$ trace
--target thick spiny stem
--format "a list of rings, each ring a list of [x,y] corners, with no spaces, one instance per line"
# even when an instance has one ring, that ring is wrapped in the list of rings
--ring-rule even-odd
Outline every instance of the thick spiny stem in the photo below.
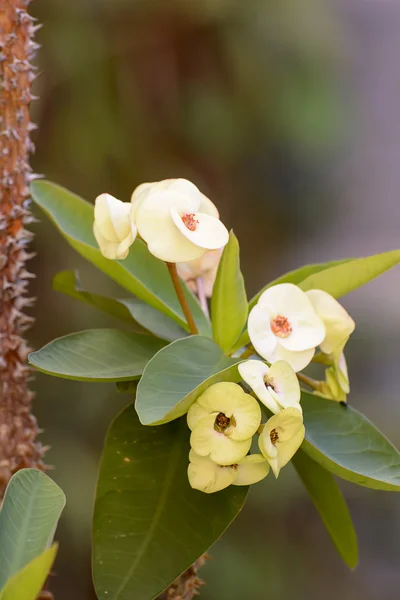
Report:
[[[34,147],[30,139],[30,133],[35,127],[30,121],[29,109],[32,98],[31,86],[35,76],[31,61],[38,46],[32,41],[36,27],[26,9],[30,0],[0,0],[0,499],[12,474],[24,467],[44,468],[42,458],[45,450],[36,440],[39,430],[31,409],[33,394],[28,388],[29,369],[25,363],[29,349],[23,337],[33,318],[24,314],[24,309],[32,305],[33,300],[26,297],[28,282],[32,276],[26,269],[26,263],[32,255],[26,249],[33,235],[24,227],[34,220],[29,211],[29,183],[33,178],[29,164],[29,156]]]

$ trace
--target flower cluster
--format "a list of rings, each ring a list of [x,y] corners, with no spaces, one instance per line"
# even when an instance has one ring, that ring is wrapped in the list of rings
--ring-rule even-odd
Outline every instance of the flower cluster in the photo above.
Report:
[[[268,362],[253,358],[242,362],[237,366],[243,382],[252,390],[254,396],[246,393],[239,384],[224,382],[211,385],[188,410],[187,421],[191,431],[188,476],[191,487],[210,494],[232,485],[247,485],[255,483],[267,476],[270,468],[277,478],[280,471],[292,458],[302,444],[305,434],[302,409],[300,404],[301,392],[297,372],[308,366],[319,346],[323,358],[319,360],[329,367],[326,371],[326,380],[319,389],[319,394],[341,401],[350,390],[343,349],[355,326],[350,316],[332,296],[320,290],[303,291],[294,284],[277,284],[264,291],[249,315],[248,330],[251,343],[259,355]],[[274,415],[261,425],[260,401]],[[254,434],[258,434],[259,454],[249,454]]]
[[[108,194],[102,194],[95,199],[95,218],[93,230],[96,240],[103,255],[110,259],[123,259],[127,257],[130,247],[138,235],[147,243],[149,251],[160,260],[173,263],[194,261],[201,258],[207,251],[219,249],[226,245],[229,235],[226,228],[219,219],[219,214],[214,204],[190,181],[183,179],[171,179],[158,182],[141,184],[134,191],[130,202],[123,202]]]

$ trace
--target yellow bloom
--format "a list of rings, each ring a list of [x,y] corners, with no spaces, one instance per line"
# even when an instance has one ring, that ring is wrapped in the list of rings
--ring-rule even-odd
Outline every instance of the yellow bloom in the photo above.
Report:
[[[315,394],[340,402],[346,402],[350,389],[347,366],[344,354],[339,349],[339,352],[329,355],[329,357],[332,361],[332,365],[326,369],[325,374],[326,382],[322,384],[321,389]]]
[[[245,393],[238,384],[227,382],[223,382],[212,385],[204,392],[189,409],[187,416],[188,425],[192,432],[190,440],[191,445],[195,452],[201,456],[208,456],[215,462],[221,465],[230,465],[236,463],[247,454],[250,448],[252,437],[259,427],[261,420],[261,410],[257,401],[251,396]]]
[[[113,259],[124,259],[128,255],[130,246],[132,245],[136,237],[137,231],[132,219],[132,205],[121,201],[108,194],[102,194],[95,199],[93,231],[101,252],[106,258]]]
[[[229,235],[227,230],[220,220],[218,212],[214,204],[190,181],[183,179],[172,179],[159,182],[142,184],[134,192],[132,196],[133,215],[139,234],[148,245],[149,251],[159,259],[169,262],[186,262],[198,259],[208,251],[220,248],[226,245]]]
[[[280,471],[292,458],[300,446],[304,438],[305,430],[303,422],[302,414],[297,408],[285,408],[280,413],[270,418],[265,425],[259,437],[259,447],[263,455],[269,463],[276,477],[278,477]]]
[[[342,349],[355,328],[355,323],[347,312],[336,299],[324,291],[320,290],[310,290],[306,293],[319,317],[321,318],[325,325],[326,333],[324,340],[319,344],[321,351],[327,354],[331,354],[338,349]]]
[[[189,455],[188,477],[191,487],[200,491],[207,493],[213,493],[221,490],[231,485],[250,485],[259,482],[267,476],[270,468],[268,463],[263,456],[258,454],[246,456],[237,463],[232,465],[224,466],[219,465],[214,462],[208,457],[203,457],[199,455],[192,449]]]
[[[253,390],[261,402],[275,414],[279,412],[283,408],[294,407],[301,411],[300,401],[301,395],[300,386],[296,375],[291,366],[284,361],[278,361],[274,363],[269,368],[264,362],[257,360],[248,360],[239,364],[238,368],[239,372],[243,379]]]
[[[248,320],[248,331],[251,342],[258,353],[266,360],[271,363],[282,360],[290,364],[294,371],[300,371],[308,365],[314,356],[315,349],[325,339],[325,327],[322,320],[315,311],[309,298],[298,286],[290,283],[273,285],[262,293],[257,303],[250,312]]]

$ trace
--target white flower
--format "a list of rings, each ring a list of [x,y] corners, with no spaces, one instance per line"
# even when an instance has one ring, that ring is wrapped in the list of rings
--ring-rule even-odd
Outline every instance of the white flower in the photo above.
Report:
[[[225,226],[221,223],[217,209],[211,201],[190,181],[183,179],[172,179],[159,182],[143,184],[136,189],[132,196],[133,214],[139,234],[148,245],[149,251],[158,258],[167,262],[188,262],[202,257],[207,251],[221,248],[228,242],[229,234]]]
[[[188,477],[191,487],[206,493],[213,493],[221,490],[231,485],[250,485],[259,482],[267,476],[270,468],[267,460],[261,454],[248,455],[235,464],[224,466],[219,465],[214,462],[208,457],[203,457],[199,455],[192,449],[189,455]]]
[[[323,341],[319,345],[323,353],[330,354],[339,348],[343,348],[349,337],[355,328],[355,323],[345,309],[341,306],[339,302],[326,292],[321,290],[309,290],[306,293],[319,317],[323,320],[326,331],[326,335]]]
[[[251,387],[261,402],[275,414],[279,412],[283,408],[294,407],[301,411],[300,401],[301,395],[300,386],[296,375],[291,366],[286,361],[278,361],[274,363],[269,368],[264,362],[257,360],[248,360],[238,365],[239,372],[244,381]]]
[[[248,331],[251,342],[258,353],[266,360],[271,363],[279,360],[283,360],[290,364],[296,372],[301,370],[309,364],[314,354],[315,348],[325,339],[325,327],[323,321],[316,313],[307,295],[296,285],[289,283],[284,283],[272,286],[262,293],[257,303],[250,312],[248,323]]]
[[[304,438],[305,430],[302,414],[295,408],[288,408],[282,410],[279,414],[275,415],[268,420],[263,429],[259,437],[259,447],[263,455],[269,463],[276,477],[278,477],[281,468],[285,466],[292,458],[300,446]]]
[[[251,396],[245,393],[238,384],[227,382],[222,382],[210,386],[196,401],[190,408],[187,415],[188,425],[192,432],[190,439],[190,443],[194,451],[201,456],[208,456],[215,462],[221,465],[228,465],[235,464],[247,454],[251,445],[252,437],[259,427],[261,420],[261,410],[257,401]]]
[[[128,255],[130,247],[135,240],[137,231],[132,219],[132,207],[131,203],[125,203],[105,193],[98,196],[95,201],[93,231],[101,252],[106,258],[113,259],[124,259]]]

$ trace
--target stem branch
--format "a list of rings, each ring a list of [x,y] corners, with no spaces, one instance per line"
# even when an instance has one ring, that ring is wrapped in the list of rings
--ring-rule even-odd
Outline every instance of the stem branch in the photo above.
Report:
[[[299,380],[315,390],[319,390],[320,388],[320,382],[312,378],[300,373],[296,373]]]
[[[174,263],[166,262],[172,281],[174,288],[181,306],[188,325],[189,329],[192,334],[198,334],[198,330],[191,312],[186,299],[184,293],[177,271],[176,264]]]

